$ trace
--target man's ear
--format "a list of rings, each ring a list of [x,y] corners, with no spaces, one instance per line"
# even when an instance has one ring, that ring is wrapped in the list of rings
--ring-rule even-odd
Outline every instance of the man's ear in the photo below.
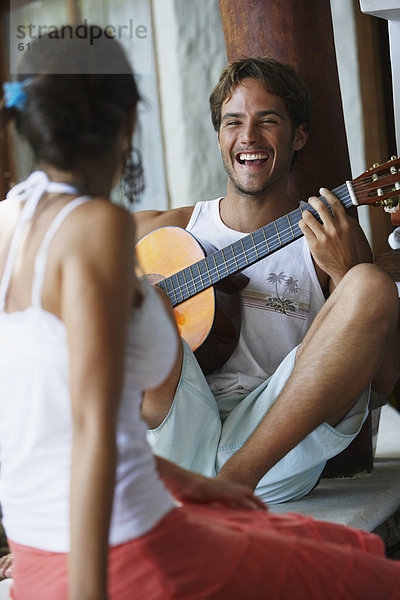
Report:
[[[306,124],[307,123],[303,123],[297,127],[294,132],[293,139],[293,148],[296,152],[297,151],[302,149],[306,143],[308,138],[308,128]]]

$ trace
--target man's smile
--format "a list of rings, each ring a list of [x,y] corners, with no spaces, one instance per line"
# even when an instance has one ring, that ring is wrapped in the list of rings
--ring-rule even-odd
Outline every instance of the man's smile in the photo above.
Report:
[[[265,152],[241,152],[236,154],[236,160],[239,164],[249,166],[261,165],[266,163],[269,157],[269,154]]]

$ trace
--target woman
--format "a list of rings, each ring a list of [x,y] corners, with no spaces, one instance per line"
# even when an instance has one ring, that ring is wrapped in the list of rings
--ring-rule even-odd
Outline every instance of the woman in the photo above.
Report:
[[[381,540],[374,536],[292,515],[268,515],[247,488],[189,473],[164,460],[153,458],[146,442],[146,428],[139,415],[143,389],[162,383],[179,352],[176,332],[156,292],[135,276],[133,221],[128,212],[109,203],[110,193],[128,159],[139,95],[127,61],[116,41],[101,38],[83,53],[78,41],[44,38],[38,52],[26,55],[22,73],[35,73],[6,88],[6,100],[1,112],[3,122],[13,119],[32,147],[39,169],[12,190],[0,207],[0,347],[4,349],[0,365],[1,411],[0,430],[1,462],[0,496],[4,523],[13,554],[13,597],[17,600],[104,600],[235,599],[329,597],[353,598],[399,597],[400,566],[384,559]]]

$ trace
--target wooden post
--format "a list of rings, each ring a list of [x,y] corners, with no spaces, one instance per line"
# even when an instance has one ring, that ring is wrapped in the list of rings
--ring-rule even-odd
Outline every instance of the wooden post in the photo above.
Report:
[[[289,193],[294,200],[306,200],[311,195],[317,194],[321,186],[333,189],[351,178],[351,171],[345,129],[334,43],[332,20],[329,0],[306,0],[299,2],[288,0],[219,0],[228,60],[233,61],[246,56],[269,56],[294,66],[302,76],[310,90],[313,110],[311,135],[292,172],[289,185]],[[347,452],[331,463],[325,472],[326,476],[352,475],[359,472],[371,471],[373,462],[370,417]]]
[[[329,0],[307,0],[299,3],[288,0],[220,0],[220,7],[228,60],[232,61],[247,56],[270,56],[294,66],[306,81],[311,93],[313,110],[311,135],[305,148],[300,154],[299,159],[292,173],[289,190],[292,197],[297,200],[306,200],[311,195],[317,194],[321,186],[333,189],[351,178],[351,172],[346,138],[334,44],[332,22]]]
[[[68,17],[69,23],[75,25],[80,22],[81,19],[80,10],[77,0],[68,0]]]

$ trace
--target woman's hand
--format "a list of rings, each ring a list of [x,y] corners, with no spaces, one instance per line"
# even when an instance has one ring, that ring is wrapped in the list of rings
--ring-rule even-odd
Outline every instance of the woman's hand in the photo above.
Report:
[[[160,457],[156,457],[157,469],[166,486],[176,500],[182,503],[196,503],[215,504],[229,506],[233,508],[239,508],[257,510],[267,510],[265,504],[254,495],[251,489],[246,486],[232,482],[223,480],[216,478],[210,478],[185,470],[170,462]]]

